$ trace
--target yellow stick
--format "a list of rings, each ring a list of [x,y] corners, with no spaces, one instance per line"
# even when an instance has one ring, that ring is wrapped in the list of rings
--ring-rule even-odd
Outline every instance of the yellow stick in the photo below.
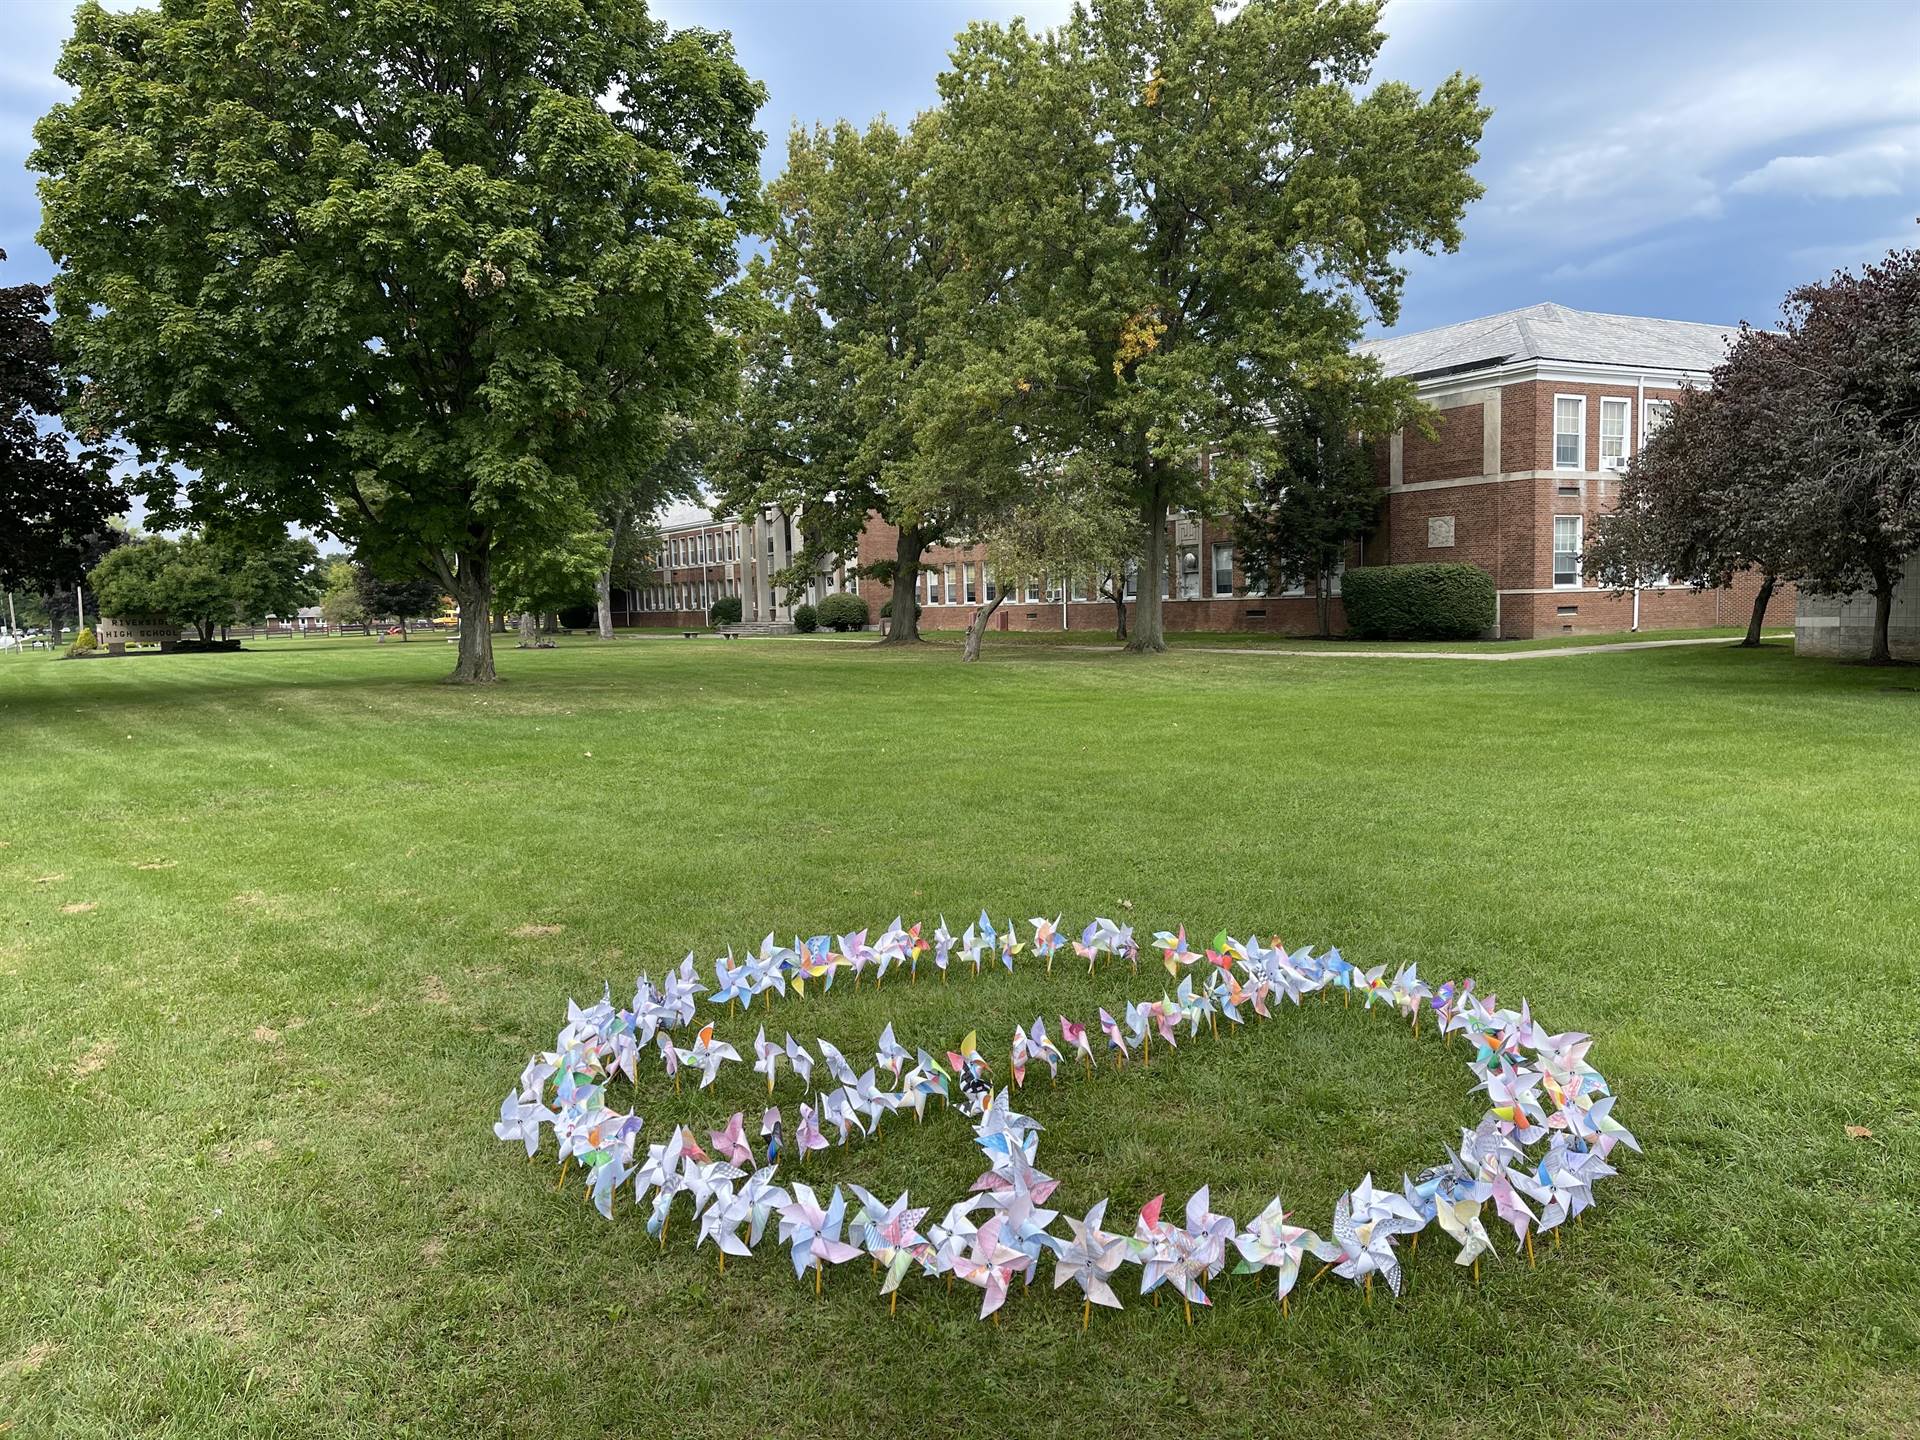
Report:
[[[1535,1267],[1535,1258],[1532,1232],[1529,1230],[1526,1237],[1526,1243],[1530,1269]]]
[[[1281,1298],[1283,1318],[1290,1314],[1288,1297],[1283,1295]]]
[[[823,1274],[821,1262],[816,1260],[815,1268],[816,1278],[816,1296],[821,1295],[823,1280]]]
[[[1185,1316],[1187,1324],[1190,1328],[1193,1322],[1192,1316],[1191,1301],[1183,1296],[1183,1301],[1185,1309]]]
[[[1371,1305],[1371,1297],[1372,1275],[1370,1272],[1365,1278],[1364,1291],[1366,1304]]]
[[[889,1309],[891,1315],[897,1315],[897,1310],[898,1290],[891,1292]]]
[[[1083,1321],[1082,1326],[1083,1332],[1087,1329],[1090,1317],[1091,1305],[1091,1301],[1089,1297],[1083,1304]]]
[[[725,1251],[719,1251],[719,1273],[724,1274],[725,1262]]]

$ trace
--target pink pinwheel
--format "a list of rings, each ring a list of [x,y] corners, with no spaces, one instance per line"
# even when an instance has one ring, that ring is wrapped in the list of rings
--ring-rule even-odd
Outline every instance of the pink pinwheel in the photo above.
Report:
[[[1012,1277],[1028,1266],[1028,1257],[1020,1250],[1001,1243],[1000,1237],[1006,1221],[1004,1215],[996,1214],[975,1231],[970,1249],[952,1255],[950,1259],[951,1274],[983,1290],[980,1318],[984,1318],[998,1310],[1005,1300]]]
[[[1062,1041],[1084,1059],[1090,1070],[1094,1067],[1095,1061],[1091,1051],[1087,1029],[1084,1025],[1069,1020],[1063,1015],[1058,1017]]]
[[[861,1252],[859,1248],[840,1239],[845,1218],[845,1199],[839,1187],[835,1185],[828,1205],[823,1208],[809,1185],[798,1183],[793,1186],[790,1201],[781,1212],[778,1233],[781,1243],[788,1245],[797,1278],[803,1278],[809,1266],[814,1270],[816,1295],[822,1289],[824,1265],[845,1263],[858,1257]]]
[[[736,1111],[723,1129],[709,1132],[716,1151],[723,1158],[736,1165],[753,1168],[754,1159],[750,1146],[744,1136],[744,1114]]]

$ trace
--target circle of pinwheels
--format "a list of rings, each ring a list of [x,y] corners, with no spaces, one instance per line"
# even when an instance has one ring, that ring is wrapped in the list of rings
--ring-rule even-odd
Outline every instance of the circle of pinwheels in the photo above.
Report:
[[[643,973],[630,1004],[570,1005],[553,1050],[534,1055],[502,1103],[494,1134],[538,1156],[549,1132],[563,1177],[576,1165],[596,1208],[608,1218],[628,1186],[663,1248],[676,1210],[690,1210],[697,1248],[712,1243],[720,1259],[750,1256],[772,1230],[800,1278],[821,1289],[827,1268],[868,1256],[891,1306],[911,1274],[980,1288],[982,1318],[999,1310],[1016,1276],[1031,1282],[1043,1256],[1053,1256],[1053,1287],[1078,1286],[1084,1327],[1094,1305],[1122,1308],[1116,1284],[1124,1266],[1138,1266],[1141,1294],[1172,1290],[1186,1307],[1211,1304],[1205,1288],[1233,1262],[1234,1274],[1270,1273],[1283,1312],[1308,1260],[1371,1291],[1375,1275],[1397,1296],[1403,1283],[1397,1245],[1435,1227],[1458,1245],[1455,1261],[1478,1278],[1481,1258],[1496,1253],[1486,1207],[1534,1263],[1534,1232],[1551,1233],[1589,1207],[1615,1144],[1639,1145],[1612,1115],[1613,1095],[1589,1059],[1588,1035],[1545,1032],[1524,1002],[1516,1013],[1474,993],[1474,981],[1428,986],[1410,964],[1391,978],[1327,953],[1220,935],[1196,951],[1183,930],[1157,932],[1151,944],[1178,989],[1086,1023],[1058,1015],[1058,1043],[1041,1017],[1011,1034],[1007,1086],[997,1087],[973,1032],[942,1060],[899,1044],[889,1023],[862,1071],[828,1040],[770,1042],[762,1025],[750,1048],[771,1100],[783,1065],[805,1095],[790,1135],[776,1104],[761,1115],[757,1158],[741,1111],[702,1145],[690,1127],[674,1124],[661,1141],[642,1142],[642,1116],[608,1108],[607,1084],[657,1062],[678,1093],[686,1070],[705,1088],[743,1055],[701,1020],[698,998],[726,1007],[832,987],[837,977],[882,984],[890,973],[1013,968],[1023,953],[1051,973],[1057,956],[1138,969],[1142,957],[1131,927],[1096,918],[1070,941],[1056,919],[1033,918],[1027,942],[983,914],[960,935],[895,922],[872,943],[864,931],[777,944],[770,933],[754,954],[716,959],[709,987],[690,954],[657,985]],[[1151,1064],[1152,1044],[1272,1018],[1275,1007],[1337,992],[1360,1005],[1461,1040],[1488,1110],[1439,1161],[1394,1188],[1376,1186],[1370,1173],[1337,1200],[1328,1237],[1296,1225],[1277,1197],[1243,1226],[1211,1209],[1206,1185],[1188,1200],[1182,1221],[1162,1217],[1163,1196],[1142,1207],[1131,1232],[1107,1231],[1105,1198],[1078,1219],[1044,1207],[1059,1183],[1037,1167],[1041,1126],[1010,1104],[1030,1068],[1092,1072],[1102,1062]],[[934,1101],[969,1115],[987,1167],[970,1191],[929,1225],[930,1208],[836,1184],[825,1201],[805,1181],[781,1182],[787,1159],[877,1134],[884,1119],[910,1108],[920,1119]]]

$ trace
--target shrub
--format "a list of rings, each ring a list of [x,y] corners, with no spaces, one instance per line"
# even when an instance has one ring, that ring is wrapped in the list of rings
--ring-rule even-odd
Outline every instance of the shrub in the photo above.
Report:
[[[794,609],[792,619],[796,630],[801,633],[811,633],[818,629],[818,620],[815,607],[810,604],[802,604]]]
[[[596,605],[568,605],[558,611],[558,622],[561,627],[570,630],[595,630],[598,625],[598,614]]]
[[[91,626],[83,626],[76,634],[66,653],[70,656],[84,656],[92,653],[98,648],[94,630]]]
[[[887,619],[891,617],[891,598],[884,602],[879,612],[880,618]]]
[[[817,622],[837,631],[862,629],[868,621],[868,613],[865,601],[857,595],[838,593],[825,596],[817,607]]]
[[[1480,638],[1494,627],[1496,609],[1494,584],[1486,572],[1475,566],[1455,563],[1382,566],[1348,570],[1342,578],[1342,594],[1349,632],[1364,639],[1457,640]]]
[[[709,608],[709,624],[715,628],[738,624],[742,621],[743,609],[741,597],[734,596],[717,598]]]

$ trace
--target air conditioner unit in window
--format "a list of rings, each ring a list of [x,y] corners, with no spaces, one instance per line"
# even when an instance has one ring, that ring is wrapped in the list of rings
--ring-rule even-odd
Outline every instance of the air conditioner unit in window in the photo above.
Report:
[[[1602,468],[1610,471],[1623,472],[1627,467],[1628,461],[1626,456],[1611,456],[1602,458]]]

